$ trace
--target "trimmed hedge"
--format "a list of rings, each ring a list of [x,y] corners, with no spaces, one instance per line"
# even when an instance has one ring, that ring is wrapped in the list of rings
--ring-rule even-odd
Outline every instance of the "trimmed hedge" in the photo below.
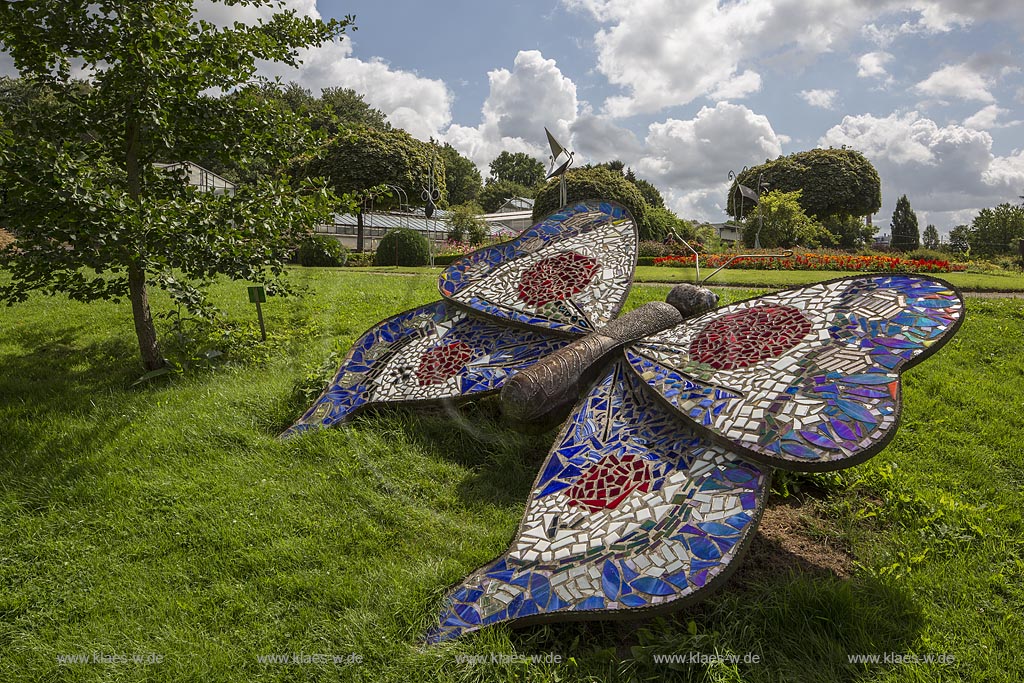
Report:
[[[346,249],[338,240],[321,235],[309,235],[302,240],[296,253],[295,258],[298,264],[307,267],[336,267],[346,265]]]
[[[430,255],[428,239],[416,231],[409,228],[396,228],[388,232],[378,244],[375,259],[375,265],[382,266],[394,265],[403,266],[422,266],[428,264]]]
[[[345,266],[351,267],[369,267],[374,265],[375,259],[375,252],[353,252],[348,254]]]
[[[594,199],[615,201],[624,206],[631,214],[636,223],[641,241],[658,237],[650,234],[650,226],[646,216],[647,204],[640,192],[622,174],[602,167],[569,169],[565,175],[568,203]],[[551,179],[537,194],[533,209],[533,221],[538,222],[560,209],[559,179]]]

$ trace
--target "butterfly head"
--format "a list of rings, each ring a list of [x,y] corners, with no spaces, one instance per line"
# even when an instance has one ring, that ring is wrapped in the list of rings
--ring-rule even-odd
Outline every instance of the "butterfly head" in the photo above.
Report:
[[[685,283],[673,287],[666,298],[666,302],[674,307],[686,318],[698,315],[716,309],[719,299],[718,295],[705,288],[691,284]]]

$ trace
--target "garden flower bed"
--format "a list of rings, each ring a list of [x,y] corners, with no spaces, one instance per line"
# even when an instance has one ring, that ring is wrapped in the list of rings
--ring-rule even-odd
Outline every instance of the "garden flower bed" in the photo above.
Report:
[[[966,265],[945,260],[911,259],[885,255],[866,255],[801,252],[790,257],[748,258],[738,258],[728,266],[734,269],[835,271],[862,272],[936,273],[962,272],[968,269]],[[693,255],[672,255],[654,259],[654,266],[675,267],[693,267],[697,258]],[[708,268],[717,268],[728,262],[735,254],[705,254],[701,256],[701,266]]]

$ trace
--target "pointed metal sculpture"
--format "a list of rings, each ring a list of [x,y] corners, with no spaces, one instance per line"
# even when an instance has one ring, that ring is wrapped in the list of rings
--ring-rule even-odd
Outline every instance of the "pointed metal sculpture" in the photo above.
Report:
[[[545,126],[545,131],[551,152],[549,159],[550,163],[549,172],[546,178],[559,177],[560,197],[560,206],[565,206],[567,203],[567,189],[565,179],[565,174],[574,159],[574,152],[568,150],[556,140],[550,131]],[[563,156],[564,160],[556,169],[555,164]]]
[[[759,173],[758,180],[758,186],[756,190],[739,183],[738,177],[748,170],[746,166],[739,174],[735,174],[731,169],[728,174],[728,178],[735,181],[737,193],[743,197],[752,201],[756,207],[760,202],[760,193],[765,192],[769,186],[769,183],[763,181],[763,172]],[[763,216],[759,211],[759,227],[755,235],[754,248],[761,248],[759,237],[763,224]],[[737,213],[737,220],[742,221],[743,213],[743,202],[741,201],[736,209]]]

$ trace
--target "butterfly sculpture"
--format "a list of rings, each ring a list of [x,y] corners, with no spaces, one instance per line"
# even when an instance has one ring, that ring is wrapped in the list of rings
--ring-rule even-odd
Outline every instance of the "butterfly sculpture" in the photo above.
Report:
[[[558,407],[573,406],[534,484],[518,532],[505,554],[452,587],[428,642],[441,642],[498,622],[523,624],[548,620],[594,619],[678,607],[701,597],[727,579],[756,530],[765,502],[772,467],[809,471],[837,469],[859,463],[882,449],[895,434],[900,410],[900,373],[948,342],[962,321],[963,299],[953,287],[935,278],[897,274],[861,275],[783,291],[716,309],[717,295],[695,285],[677,285],[664,302],[652,302],[616,319],[631,284],[638,240],[634,221],[624,208],[611,202],[586,201],[567,206],[509,242],[477,251],[448,266],[438,281],[443,300],[398,315],[377,325],[356,342],[331,385],[287,434],[343,421],[372,404],[462,398],[500,390],[505,413],[529,422]]]

